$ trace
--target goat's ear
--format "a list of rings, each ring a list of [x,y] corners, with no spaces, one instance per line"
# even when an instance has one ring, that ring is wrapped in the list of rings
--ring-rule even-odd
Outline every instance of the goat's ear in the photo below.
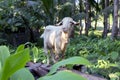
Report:
[[[64,23],[62,21],[56,24],[54,25],[59,26],[60,26]]]
[[[80,23],[81,22],[76,22],[75,26],[76,25],[79,25]]]
[[[73,21],[72,21],[70,22],[74,25],[79,25],[81,23]]]

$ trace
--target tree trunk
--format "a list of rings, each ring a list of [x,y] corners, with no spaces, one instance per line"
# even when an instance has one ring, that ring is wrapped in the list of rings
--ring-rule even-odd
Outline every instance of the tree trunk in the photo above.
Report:
[[[98,21],[96,17],[95,22],[95,26],[94,30],[96,30],[97,26],[97,21]],[[98,15],[97,10],[95,15],[97,16]],[[97,1],[97,7],[98,5],[98,0]]]
[[[73,3],[72,14],[73,16],[75,13],[76,8],[75,1],[75,0],[70,1]],[[70,37],[73,38],[74,38],[74,35],[75,31],[73,26],[73,29],[72,29]]]
[[[82,35],[83,26],[82,23],[82,19],[80,19],[80,23],[79,34]],[[80,13],[82,12],[82,0],[79,0]]]
[[[97,26],[97,20],[95,20],[95,26],[94,30],[96,30]]]
[[[95,21],[95,26],[94,30],[96,30],[97,26],[97,18]],[[96,12],[96,17],[97,15],[97,10]]]
[[[105,12],[104,15],[104,21],[103,25],[104,23],[104,28],[103,32],[102,37],[105,38],[107,37],[107,33],[108,23],[108,16],[109,16],[107,12]],[[105,9],[108,5],[109,1],[110,0],[105,0],[104,3],[105,1],[104,6]]]
[[[118,10],[119,0],[114,0],[114,19],[112,29],[111,39],[113,40],[117,37],[118,31]]]
[[[91,14],[90,16],[91,12],[91,8],[92,10],[90,3],[89,6],[89,22],[88,20],[89,30],[91,27]]]
[[[90,17],[89,12],[90,14],[90,9],[88,0],[86,0],[85,4],[86,8],[86,13],[85,26],[85,35],[88,36],[88,31],[90,27]]]
[[[119,16],[119,26],[118,37],[120,37],[120,13]],[[119,8],[120,6],[120,1],[119,3]]]
[[[120,32],[120,17],[119,18],[119,34]],[[118,15],[120,16],[120,14]]]
[[[80,21],[80,25],[79,34],[82,35],[83,28],[82,21],[81,19]]]
[[[120,17],[119,17],[119,30],[118,30],[118,37],[120,37]],[[120,15],[119,15],[120,16]]]

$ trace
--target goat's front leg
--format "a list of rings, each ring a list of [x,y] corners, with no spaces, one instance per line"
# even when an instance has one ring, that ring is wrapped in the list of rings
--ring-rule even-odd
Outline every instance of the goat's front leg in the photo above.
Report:
[[[65,50],[63,50],[61,54],[61,59],[64,59],[65,57]]]
[[[59,61],[60,57],[59,59],[59,54],[61,50],[60,49],[60,42],[56,42],[55,45],[55,60]]]
[[[53,62],[54,63],[58,62],[55,60],[55,54],[52,49],[51,51],[50,49],[51,59]]]
[[[59,49],[56,49],[55,52],[55,60],[58,61],[59,61],[60,57],[59,56],[59,51],[60,53]]]

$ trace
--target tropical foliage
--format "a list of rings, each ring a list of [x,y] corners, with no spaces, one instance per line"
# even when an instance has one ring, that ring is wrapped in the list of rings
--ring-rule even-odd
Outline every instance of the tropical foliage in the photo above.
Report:
[[[5,46],[0,46],[0,56],[1,54],[0,59],[0,80],[8,80],[10,77],[10,80],[14,80],[18,78],[18,79],[26,78],[27,79],[34,80],[34,78],[28,70],[23,67],[27,64],[26,63],[30,60],[29,51],[29,49],[28,48],[24,49],[24,45],[22,45],[18,47],[14,54],[10,55],[9,49]],[[27,75],[32,77],[28,77],[24,76],[24,77],[19,75],[21,75],[22,72],[22,75]],[[16,76],[17,78],[15,78]],[[16,72],[17,71],[19,72]]]
[[[39,37],[43,31],[45,26],[48,25],[53,25],[57,23],[67,16],[71,17],[76,21],[80,22],[80,25],[76,26],[75,27],[74,29],[75,37],[70,39],[70,43],[68,44],[67,49],[65,55],[65,60],[63,60],[53,65],[51,69],[49,74],[45,76],[38,79],[39,80],[47,80],[51,79],[51,80],[55,79],[56,80],[60,79],[67,80],[74,80],[72,79],[79,80],[84,80],[83,77],[79,76],[76,74],[69,71],[63,71],[57,72],[56,70],[61,66],[69,67],[73,67],[74,64],[79,64],[86,65],[87,69],[86,73],[103,77],[110,80],[119,80],[120,78],[120,57],[119,59],[120,53],[120,1],[118,0],[0,0],[0,55],[0,80],[34,80],[33,76],[25,66],[28,61],[31,61],[35,63],[39,62],[46,63],[46,56],[44,55],[43,46],[43,40],[39,38]],[[72,75],[69,77],[68,79],[68,75]],[[25,44],[23,45],[20,44]],[[75,57],[72,56],[77,56]]]
[[[104,77],[112,79],[113,77],[109,75],[114,75],[114,79],[116,79],[120,76],[119,72],[120,70],[119,65],[120,67],[120,57],[119,59],[120,53],[120,41],[114,41],[114,42],[110,40],[110,38],[103,39],[99,38],[99,35],[92,34],[90,37],[84,37],[86,36],[78,37],[77,38],[72,40],[68,47],[66,51],[66,55],[67,59],[68,57],[77,56],[75,55],[80,56],[81,56],[88,59],[89,61],[93,63],[93,65],[88,68],[88,72],[95,75],[102,75]]]
[[[34,80],[34,78],[32,74],[27,70],[29,69],[24,68],[26,63],[30,60],[30,52],[29,52],[30,50],[28,48],[24,49],[24,45],[20,45],[15,52],[15,53],[10,55],[10,53],[7,47],[5,46],[0,46],[0,56],[1,54],[0,61],[1,65],[0,66],[0,80],[9,80],[7,79],[14,80],[20,80],[18,79],[27,80],[25,79],[29,80],[27,79],[32,80]],[[74,78],[74,79],[79,80],[86,80],[86,79],[80,76],[79,75],[69,71],[61,71],[56,74],[52,75],[52,74],[56,72],[59,67],[66,64],[83,64],[87,66],[90,65],[90,62],[87,60],[81,57],[72,57],[74,58],[67,59],[57,63],[51,67],[51,72],[50,70],[49,76],[46,76],[39,79],[37,80],[47,80],[45,79],[49,80],[49,78],[53,79],[56,78],[56,80],[59,79],[57,80],[62,79],[66,79],[64,80],[70,79],[67,77],[71,76],[72,79],[71,80]],[[68,75],[69,76],[64,76],[64,75]],[[58,75],[59,77],[59,78],[57,77]],[[33,49],[35,49],[34,47]]]

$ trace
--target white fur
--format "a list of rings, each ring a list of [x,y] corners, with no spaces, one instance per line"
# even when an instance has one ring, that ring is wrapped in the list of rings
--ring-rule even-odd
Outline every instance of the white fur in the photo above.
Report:
[[[50,25],[46,26],[46,27],[43,34],[42,33],[41,38],[45,39],[44,40],[44,51],[47,57],[47,62],[49,65],[50,59],[49,61],[50,57],[51,57],[52,61],[55,63],[56,61],[56,59],[57,61],[61,52],[63,58],[64,54],[64,53],[67,45],[69,41],[69,37],[71,33],[70,33],[72,29],[73,25],[78,24],[74,21],[73,20],[73,19],[69,17],[65,17],[62,21],[55,26],[56,25]],[[50,50],[50,54],[51,56],[49,56],[48,51],[49,50]]]

